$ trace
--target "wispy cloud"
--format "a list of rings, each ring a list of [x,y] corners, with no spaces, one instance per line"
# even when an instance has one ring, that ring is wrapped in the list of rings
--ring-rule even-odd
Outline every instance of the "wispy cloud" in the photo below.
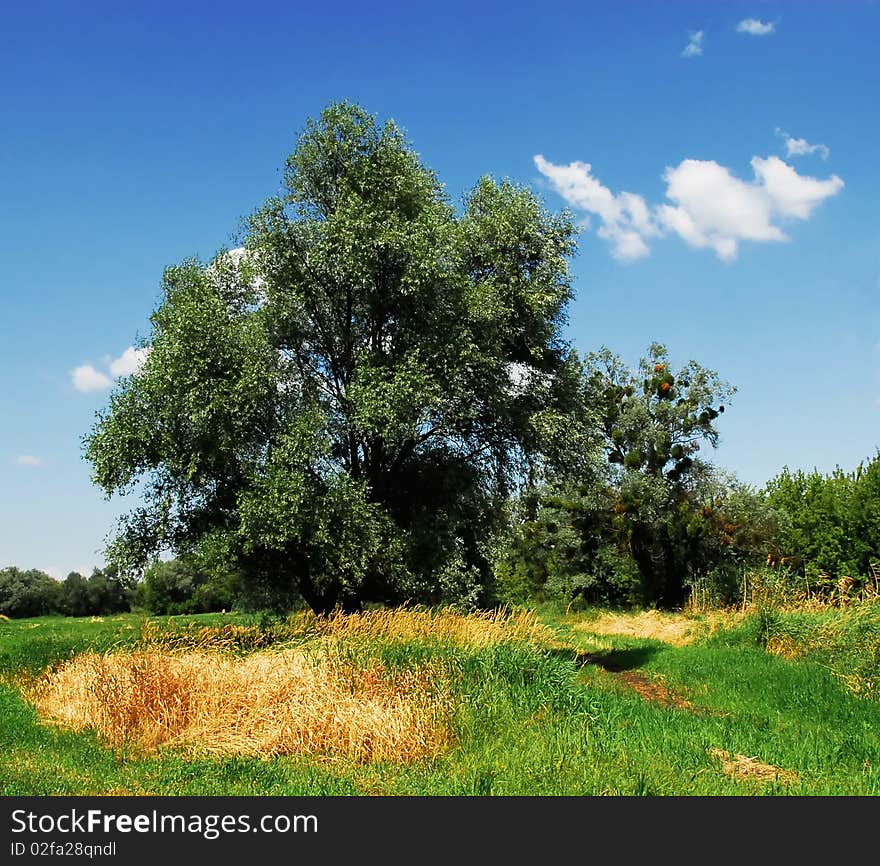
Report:
[[[21,466],[38,467],[44,465],[44,460],[38,457],[28,454],[21,455],[16,458],[16,464]]]
[[[835,175],[825,180],[799,175],[794,168],[776,156],[755,157],[750,161],[755,179],[748,181],[736,177],[730,169],[712,160],[684,159],[676,166],[667,168],[663,175],[666,186],[666,203],[650,207],[642,196],[627,192],[615,194],[592,175],[592,166],[583,162],[555,165],[539,155],[535,157],[535,165],[572,208],[599,217],[601,224],[597,234],[611,243],[613,256],[624,263],[650,255],[648,240],[665,235],[677,235],[693,248],[711,248],[720,259],[728,262],[736,259],[741,241],[780,242],[789,240],[779,223],[789,220],[806,220],[821,202],[839,192],[844,186],[843,180]]]
[[[689,32],[689,42],[683,50],[680,56],[684,58],[691,58],[702,55],[703,51],[703,47],[704,31],[699,30]]]
[[[70,374],[74,388],[80,392],[87,393],[106,389],[112,387],[112,380],[106,375],[98,370],[92,364],[83,364],[73,369]]]
[[[540,154],[534,157],[535,165],[542,174],[550,180],[556,190],[572,207],[599,217],[601,224],[598,235],[611,243],[613,256],[621,261],[632,261],[648,255],[650,250],[644,240],[659,233],[645,201],[641,196],[627,192],[615,194],[592,175],[591,164],[576,161],[566,165],[555,165],[549,162]]]
[[[742,20],[737,24],[736,31],[742,33],[754,36],[764,36],[772,34],[776,28],[774,22],[762,22],[761,20],[753,18],[747,18]]]
[[[786,149],[786,156],[790,157],[817,154],[824,160],[827,160],[830,155],[830,148],[826,145],[821,143],[817,144],[812,144],[803,138],[796,138],[791,136],[786,132],[777,127],[776,134],[783,138]]]

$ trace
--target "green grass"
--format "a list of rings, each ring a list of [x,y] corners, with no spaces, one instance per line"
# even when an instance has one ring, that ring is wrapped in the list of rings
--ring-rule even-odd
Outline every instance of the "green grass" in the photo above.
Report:
[[[453,724],[457,746],[438,757],[408,766],[354,763],[343,759],[296,758],[192,760],[168,749],[152,753],[110,750],[89,733],[70,733],[42,723],[20,694],[22,679],[84,650],[129,645],[138,640],[142,619],[128,615],[98,621],[51,618],[0,623],[0,794],[309,795],[340,794],[523,795],[872,795],[880,793],[880,703],[848,689],[842,673],[874,640],[874,614],[783,614],[750,621],[682,648],[652,640],[590,634],[594,612],[568,613],[545,607],[540,614],[558,638],[550,648],[513,643],[478,649],[427,640],[361,644],[349,648],[353,658],[380,658],[388,665],[415,666],[429,659],[447,666],[454,683]],[[710,748],[755,758],[797,774],[792,782],[728,777]],[[801,635],[802,655],[789,659],[765,651],[762,641],[786,630]],[[625,676],[656,684],[688,704],[681,706],[644,699]],[[174,618],[172,626],[219,621],[220,616]],[[255,625],[256,619],[227,615],[221,621]],[[815,635],[834,636],[823,651]]]

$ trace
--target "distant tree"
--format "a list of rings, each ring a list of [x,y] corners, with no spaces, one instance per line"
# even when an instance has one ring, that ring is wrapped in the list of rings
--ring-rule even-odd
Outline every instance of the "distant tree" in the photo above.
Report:
[[[13,618],[36,617],[58,612],[61,606],[61,584],[43,572],[33,569],[24,571],[16,567],[8,567],[0,570],[0,614]]]
[[[87,578],[77,572],[71,572],[60,586],[60,612],[70,616],[106,615],[130,610],[132,591],[130,582],[120,577],[113,566],[103,569],[95,568],[91,575]]]
[[[88,590],[88,580],[77,572],[70,572],[60,587],[60,610],[66,615],[75,617],[88,615],[94,613],[91,607]]]
[[[103,569],[95,568],[87,581],[87,589],[89,612],[95,615],[107,615],[130,610],[132,591],[132,583],[124,576],[119,574],[118,570],[112,564]]]
[[[432,172],[424,166],[393,122],[381,127],[357,105],[333,104],[307,126],[286,166],[284,195],[267,203],[251,219],[244,255],[222,254],[207,267],[191,261],[165,271],[163,301],[153,316],[149,358],[140,373],[123,380],[85,443],[96,481],[110,495],[145,479],[144,506],[127,517],[110,549],[112,560],[129,569],[142,567],[163,550],[207,554],[241,573],[253,592],[282,606],[301,596],[314,610],[356,609],[365,601],[481,599],[491,578],[486,550],[510,491],[577,440],[578,369],[561,333],[570,292],[567,258],[574,250],[574,226],[568,215],[550,215],[528,189],[486,177],[479,181],[458,215]]]
[[[157,561],[147,568],[144,575],[141,592],[141,600],[147,612],[158,615],[190,613],[196,612],[193,598],[199,586],[205,582],[206,577],[188,562],[178,559],[167,561]]]

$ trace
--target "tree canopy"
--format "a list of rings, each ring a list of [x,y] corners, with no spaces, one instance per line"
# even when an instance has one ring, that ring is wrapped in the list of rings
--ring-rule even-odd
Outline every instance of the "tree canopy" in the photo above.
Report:
[[[166,270],[143,369],[121,381],[85,442],[95,481],[109,495],[139,488],[143,501],[122,522],[108,550],[113,562],[126,571],[142,569],[164,549],[233,563],[253,590],[282,605],[299,595],[316,611],[358,608],[364,601],[479,599],[490,578],[485,549],[509,492],[548,463],[577,458],[579,438],[585,434],[578,363],[561,335],[571,288],[567,261],[575,250],[575,230],[569,215],[549,213],[529,189],[483,177],[456,211],[438,181],[391,122],[381,125],[358,105],[333,104],[305,128],[285,166],[283,195],[269,200],[249,219],[243,249],[223,252],[209,263],[189,260]]]

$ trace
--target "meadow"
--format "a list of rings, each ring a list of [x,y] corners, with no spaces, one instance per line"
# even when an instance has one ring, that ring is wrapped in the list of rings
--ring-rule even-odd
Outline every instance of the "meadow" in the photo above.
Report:
[[[162,617],[127,614],[103,617],[0,620],[0,795],[872,795],[880,793],[880,709],[877,674],[880,606],[869,601],[844,607],[810,606],[663,614],[653,611],[570,610],[554,605],[486,614],[468,614],[451,609],[370,610],[362,614],[317,617],[306,611],[271,620],[241,613]]]

